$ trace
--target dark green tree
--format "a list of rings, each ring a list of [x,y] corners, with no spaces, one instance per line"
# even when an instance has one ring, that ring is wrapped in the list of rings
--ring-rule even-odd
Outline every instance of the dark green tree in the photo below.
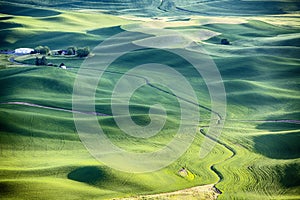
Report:
[[[38,57],[36,57],[35,61],[35,65],[39,66],[40,65],[40,61]]]
[[[34,49],[35,53],[39,53],[45,55],[49,54],[50,52],[50,48],[47,46],[38,46]]]
[[[89,55],[90,54],[90,50],[89,47],[85,47],[83,48],[79,48],[76,53],[77,53],[77,56],[80,57],[85,57]]]
[[[77,50],[77,48],[73,46],[67,48],[67,52],[66,55],[75,55]]]
[[[40,65],[47,65],[48,63],[46,56],[42,56],[42,58],[40,59],[37,57],[36,56],[35,65],[39,66]]]
[[[48,63],[47,58],[46,60],[46,56],[42,56],[41,61],[41,65],[47,65]]]

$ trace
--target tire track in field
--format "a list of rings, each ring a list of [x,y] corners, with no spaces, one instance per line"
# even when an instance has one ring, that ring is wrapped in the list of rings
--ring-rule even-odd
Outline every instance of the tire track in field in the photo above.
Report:
[[[75,110],[71,110],[62,108],[47,106],[25,102],[2,102],[0,104],[5,105],[23,105],[31,107],[41,108],[51,110],[67,112],[72,113],[78,113],[91,115],[102,116],[110,116],[110,115],[98,112],[79,111]]]

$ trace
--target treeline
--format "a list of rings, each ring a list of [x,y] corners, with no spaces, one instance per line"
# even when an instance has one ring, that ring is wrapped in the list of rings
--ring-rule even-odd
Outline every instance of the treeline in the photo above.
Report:
[[[56,55],[56,52],[60,52],[57,54],[64,55],[75,55],[79,57],[85,57],[89,55],[90,54],[90,50],[89,47],[78,48],[74,46],[70,46],[72,47],[69,47],[65,50],[59,50],[55,52]],[[30,53],[34,54],[38,54],[37,53],[44,55],[51,55],[51,51],[49,47],[47,46],[37,46],[34,50],[34,51]]]
[[[35,65],[39,66],[40,65],[48,65],[48,60],[47,62],[46,56],[42,56],[42,58],[40,58],[36,57],[35,61]]]
[[[34,54],[39,53],[44,55],[48,55],[50,52],[50,48],[47,46],[37,46],[32,53]]]
[[[85,57],[89,55],[90,54],[90,50],[89,47],[78,48],[74,46],[70,46],[72,47],[68,47],[66,51],[66,54],[64,55],[77,55],[79,57]]]

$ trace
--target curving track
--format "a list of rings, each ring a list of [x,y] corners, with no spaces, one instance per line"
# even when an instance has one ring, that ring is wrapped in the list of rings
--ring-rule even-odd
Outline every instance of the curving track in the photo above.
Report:
[[[41,108],[51,110],[67,112],[72,113],[78,113],[91,115],[104,116],[110,116],[110,115],[102,113],[97,112],[93,112],[83,111],[72,110],[61,108],[55,107],[45,106],[37,104],[30,103],[24,102],[3,102],[5,103],[0,103],[1,104],[18,105],[23,105],[33,107]]]

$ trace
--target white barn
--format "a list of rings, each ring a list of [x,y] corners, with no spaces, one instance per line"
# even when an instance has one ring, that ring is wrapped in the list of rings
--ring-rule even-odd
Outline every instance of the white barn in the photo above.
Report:
[[[29,54],[33,51],[35,50],[31,48],[17,48],[19,49],[15,49],[15,54]]]

